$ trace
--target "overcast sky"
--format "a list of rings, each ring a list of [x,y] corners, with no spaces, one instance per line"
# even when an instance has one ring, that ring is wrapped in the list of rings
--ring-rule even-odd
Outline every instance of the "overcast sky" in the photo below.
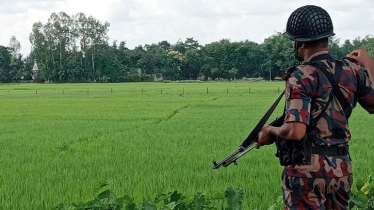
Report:
[[[71,17],[82,11],[87,16],[92,16],[101,21],[110,23],[109,32],[110,44],[114,40],[125,41],[128,48],[132,49],[136,46],[155,43],[165,40],[174,45],[180,38],[183,42],[187,37],[192,37],[202,45],[228,38],[232,41],[241,41],[248,40],[263,44],[264,39],[278,32],[284,32],[289,15],[298,7],[310,4],[321,6],[329,13],[333,21],[336,36],[342,40],[348,39],[352,40],[357,37],[363,38],[367,35],[374,35],[374,0],[368,0],[246,0],[109,0],[0,0],[0,45],[9,46],[10,37],[14,35],[21,43],[21,53],[26,56],[30,51],[30,44],[28,39],[33,23],[40,21],[45,24],[52,13],[64,12]]]

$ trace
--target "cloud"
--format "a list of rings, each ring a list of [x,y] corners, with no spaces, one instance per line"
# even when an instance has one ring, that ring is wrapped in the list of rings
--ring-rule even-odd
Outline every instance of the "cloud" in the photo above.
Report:
[[[260,1],[248,0],[191,0],[187,1],[169,0],[107,0],[103,1],[81,0],[22,0],[0,1],[0,24],[2,28],[0,32],[0,45],[8,46],[11,35],[15,35],[21,43],[23,54],[28,54],[31,46],[28,42],[28,36],[31,31],[32,24],[39,21],[46,23],[52,12],[58,13],[62,11],[71,16],[81,12],[88,16],[92,16],[103,22],[109,22],[110,26],[108,34],[111,40],[125,41],[130,49],[136,46],[155,43],[165,40],[174,45],[179,39],[193,38],[203,45],[226,38],[235,41],[249,40],[260,43],[266,38],[278,32],[284,32],[289,15],[300,6],[311,4],[309,0],[290,1],[286,0],[264,0]],[[374,15],[371,10],[374,5],[374,0],[358,0],[354,1],[348,0],[314,0],[312,3],[327,10],[333,20],[336,36],[343,39],[352,39],[374,33],[371,27],[374,22]]]
[[[131,5],[126,2],[114,5],[112,16],[108,17],[111,24],[110,31],[111,37],[120,41],[126,41],[131,48],[140,44],[146,44],[144,41],[148,39],[148,44],[152,43],[156,43],[163,40],[167,40],[173,44],[180,39],[184,39],[188,37],[193,37],[201,43],[205,44],[225,38],[231,39],[235,41],[239,41],[248,39],[253,41],[260,42],[267,36],[274,34],[276,27],[271,26],[272,20],[279,19],[279,15],[283,16],[286,22],[286,12],[280,12],[273,8],[267,8],[266,4],[262,5],[250,4],[243,0],[231,2],[227,1],[199,1],[201,0],[179,1],[168,0],[160,1],[145,1],[143,0]],[[281,30],[285,27],[282,25]],[[257,24],[262,22],[262,25]]]
[[[38,1],[22,0],[13,0],[11,1],[1,1],[0,8],[0,12],[2,15],[5,14],[10,14],[14,15],[17,14],[21,14],[28,10],[28,8],[32,8],[38,10],[46,10],[57,5],[55,4],[64,0],[42,0]]]

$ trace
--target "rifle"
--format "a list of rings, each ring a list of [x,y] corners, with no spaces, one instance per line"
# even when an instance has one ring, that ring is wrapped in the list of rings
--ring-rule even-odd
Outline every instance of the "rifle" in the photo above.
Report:
[[[237,162],[235,161],[255,147],[258,139],[258,134],[274,110],[281,99],[284,93],[283,91],[282,93],[266,113],[260,121],[247,137],[242,143],[237,150],[218,163],[214,160],[212,161],[214,166],[213,169],[217,169],[222,166],[226,167],[233,163],[237,166]],[[283,115],[282,115],[278,117],[269,124],[270,125],[278,127],[282,125],[284,121],[284,112]]]

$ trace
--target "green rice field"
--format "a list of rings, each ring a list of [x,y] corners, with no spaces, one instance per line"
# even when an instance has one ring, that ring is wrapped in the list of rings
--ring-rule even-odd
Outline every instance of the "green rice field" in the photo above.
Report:
[[[229,185],[235,189],[243,188],[245,196],[243,205],[244,209],[254,209],[263,210],[274,204],[281,193],[280,180],[281,167],[275,155],[275,145],[253,150],[238,160],[238,165],[213,170],[212,159],[219,161],[236,150],[241,143],[276,99],[284,87],[284,82],[258,82],[254,83],[224,82],[202,82],[200,83],[132,83],[110,84],[18,84],[0,85],[0,167],[0,208],[9,210],[50,209],[63,202],[80,202],[91,198],[98,183],[112,180],[113,196],[129,195],[139,203],[143,200],[152,200],[156,194],[169,192],[177,190],[191,196],[198,191],[206,192],[208,198],[216,193],[223,193]],[[353,161],[354,179],[364,178],[373,173],[374,146],[373,117],[359,107],[354,110],[350,123],[350,128],[352,133],[351,154]],[[282,101],[269,121],[282,113],[284,101]]]

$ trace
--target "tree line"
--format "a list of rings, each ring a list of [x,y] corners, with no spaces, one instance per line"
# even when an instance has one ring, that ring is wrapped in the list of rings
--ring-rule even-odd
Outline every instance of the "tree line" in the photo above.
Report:
[[[108,44],[108,33],[110,25],[108,22],[102,22],[91,16],[87,17],[83,12],[70,16],[63,12],[51,14],[47,23],[38,22],[34,23],[29,38],[32,47],[29,55],[24,58],[20,53],[21,45],[14,35],[10,40],[9,46],[0,46],[0,82],[15,82],[32,80],[32,69],[35,61],[38,66],[40,80],[46,82],[122,82],[145,81],[153,80],[155,76],[161,77],[166,80],[207,79],[235,79],[259,77],[270,79],[280,76],[283,71],[292,66],[297,64],[291,42],[279,32],[267,38],[260,44],[248,40],[234,42],[228,39],[224,39],[201,46],[195,38],[187,38],[172,44],[165,40],[158,43],[140,45],[132,49],[127,48],[125,41],[114,41]],[[329,45],[331,53],[334,58],[340,58],[358,47],[365,46],[371,55],[374,56],[374,38],[368,35],[363,38],[358,37],[353,40],[346,40],[341,44],[339,38],[335,37],[330,38]]]

